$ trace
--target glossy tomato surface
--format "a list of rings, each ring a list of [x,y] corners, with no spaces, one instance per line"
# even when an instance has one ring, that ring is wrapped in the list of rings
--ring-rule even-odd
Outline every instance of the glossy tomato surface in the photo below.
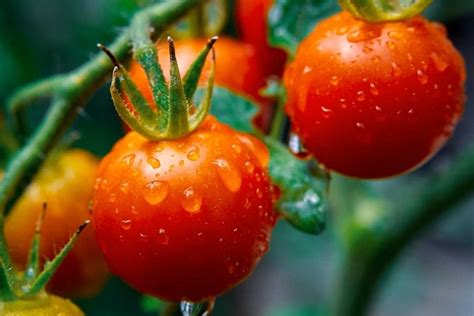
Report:
[[[286,69],[285,80],[288,96],[286,109],[291,119],[295,131],[302,139],[308,150],[322,163],[330,169],[351,176],[363,178],[380,178],[396,175],[411,170],[425,161],[438,151],[451,135],[456,124],[463,112],[464,96],[465,67],[463,59],[446,36],[446,30],[439,24],[430,22],[421,17],[399,22],[370,24],[353,18],[350,14],[343,12],[319,23],[313,31],[299,46],[294,62]]]
[[[272,189],[267,170],[269,157],[266,146],[251,136],[237,132],[209,116],[196,131],[180,139],[166,141],[152,142],[132,131],[118,142],[100,164],[93,206],[93,220],[98,241],[112,272],[140,291],[171,301],[187,300],[198,301],[213,297],[234,286],[248,276],[268,248],[271,231],[276,219],[272,209]]]
[[[52,259],[67,242],[71,236],[84,221],[90,217],[89,210],[89,203],[99,162],[93,155],[82,150],[75,149],[66,151],[49,160],[41,170],[12,209],[5,222],[5,233],[10,253],[15,264],[24,269],[34,234],[37,221],[42,211],[42,203],[47,202],[47,209],[42,228],[41,239],[41,258]],[[48,284],[48,291],[66,296],[83,297],[95,295],[104,285],[107,275],[107,268],[101,252],[95,240],[92,225],[88,226],[82,233],[72,250],[67,256]]]
[[[215,83],[219,85],[252,98],[257,101],[263,101],[262,97],[260,97],[258,91],[265,85],[265,76],[254,48],[252,45],[233,39],[227,37],[221,36],[214,46],[216,53],[216,66]],[[175,41],[176,55],[181,75],[184,76],[185,72],[194,61],[200,52],[206,45],[208,39],[196,39],[192,38]],[[130,66],[130,74],[134,81],[150,103],[152,101],[151,90],[146,77],[145,73],[137,61],[133,61]],[[163,70],[165,77],[169,79],[169,55],[168,44],[165,40],[157,43],[158,53],[158,58]],[[206,83],[210,65],[210,57],[208,57],[201,79],[202,84]]]
[[[268,33],[267,18],[274,1],[272,0],[238,0],[236,6],[237,22],[242,40],[253,45],[262,64],[266,76],[273,75],[281,76],[285,63],[287,57],[285,52],[281,49],[270,47],[267,39]]]
[[[0,307],[0,314],[3,316],[74,316],[84,316],[84,313],[75,305],[71,301],[52,295],[42,295],[38,297],[13,301],[3,302]]]

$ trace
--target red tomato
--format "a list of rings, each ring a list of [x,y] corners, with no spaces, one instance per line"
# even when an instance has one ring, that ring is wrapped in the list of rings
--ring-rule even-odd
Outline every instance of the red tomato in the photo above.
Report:
[[[263,101],[258,92],[265,84],[265,76],[254,49],[252,45],[241,42],[237,40],[225,37],[220,37],[215,46],[216,54],[216,66],[215,83],[252,98],[257,101]],[[184,76],[186,71],[206,44],[209,39],[196,39],[190,38],[183,40],[179,40],[175,42],[177,60],[179,65],[181,74]],[[134,81],[150,103],[152,103],[152,94],[145,73],[137,61],[133,61],[130,66],[130,74]],[[165,77],[169,79],[169,56],[168,43],[164,41],[157,44],[158,52],[158,58],[163,70]],[[202,74],[207,74],[210,67],[209,57]],[[200,81],[204,84],[207,80],[203,75]]]
[[[67,151],[47,162],[14,206],[10,214],[6,217],[4,230],[7,243],[14,263],[23,269],[26,263],[35,231],[36,223],[42,211],[42,203],[47,201],[47,209],[42,228],[40,253],[42,258],[53,259],[59,250],[66,244],[70,237],[84,221],[90,217],[88,206],[94,183],[98,162],[96,158],[87,152],[75,149]],[[102,289],[107,276],[107,270],[103,257],[95,239],[92,227],[87,227],[48,284],[48,291],[65,296],[85,297],[94,295]]]
[[[99,185],[94,195],[93,218],[97,239],[112,272],[140,291],[171,301],[189,300],[200,301],[213,297],[229,289],[247,277],[267,250],[271,232],[275,222],[275,215],[272,210],[272,188],[267,172],[268,152],[263,144],[251,136],[239,133],[209,116],[196,131],[180,139],[155,142],[150,141],[132,131],[116,143],[112,150],[101,162],[98,175]]]
[[[462,57],[446,36],[445,30],[440,24],[429,22],[421,17],[399,22],[379,23],[368,23],[354,18],[348,13],[342,12],[318,24],[311,34],[300,44],[294,61],[284,74],[288,97],[286,109],[291,119],[295,131],[302,139],[308,150],[322,163],[330,169],[351,176],[363,178],[379,178],[392,176],[414,169],[435,154],[451,135],[456,124],[463,112],[465,72],[465,65]]]
[[[237,21],[241,37],[243,41],[252,44],[255,48],[258,56],[263,66],[266,76],[273,75],[279,76],[282,74],[286,59],[286,54],[283,50],[269,46],[267,37],[268,35],[267,17],[270,9],[273,4],[273,0],[238,0],[236,4]]]

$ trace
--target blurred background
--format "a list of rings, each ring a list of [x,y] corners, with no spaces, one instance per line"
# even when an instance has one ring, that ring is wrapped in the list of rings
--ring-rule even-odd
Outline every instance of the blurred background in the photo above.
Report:
[[[141,0],[90,0],[74,1],[52,0],[0,0],[0,104],[2,108],[6,98],[12,91],[26,83],[73,69],[97,53],[96,42],[109,43],[127,23],[133,12],[151,1]],[[386,277],[369,315],[393,316],[398,315],[464,316],[474,315],[474,196],[455,208],[408,247]],[[293,229],[286,222],[280,222],[274,233],[270,251],[247,281],[217,300],[215,315],[282,316],[318,315],[329,304],[333,291],[339,256],[339,245],[330,221],[326,231],[318,236],[306,235]],[[403,195],[402,187],[409,188],[421,181],[425,175],[437,170],[446,169],[451,158],[461,153],[462,149],[474,144],[474,111],[473,106],[474,84],[474,8],[457,10],[456,0],[434,0],[434,4],[427,14],[431,18],[441,20],[447,24],[449,36],[466,60],[468,77],[466,85],[468,98],[465,114],[451,142],[427,165],[413,174],[390,180],[376,182],[376,186],[390,196],[393,191]],[[88,149],[101,157],[123,133],[107,90],[104,85],[94,96],[78,117],[74,129],[80,132],[81,137],[75,145]],[[156,302],[146,299],[116,278],[110,278],[104,291],[97,297],[77,302],[88,315],[156,315]],[[43,115],[46,107],[40,104],[30,114],[34,123]],[[231,18],[226,29],[229,34],[237,35]],[[232,3],[229,4],[229,16],[232,17]]]

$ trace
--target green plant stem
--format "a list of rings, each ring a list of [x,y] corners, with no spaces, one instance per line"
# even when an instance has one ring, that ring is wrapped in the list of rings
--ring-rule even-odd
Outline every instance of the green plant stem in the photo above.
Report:
[[[461,154],[457,160],[452,162],[452,167],[439,178],[433,179],[423,189],[397,208],[397,220],[400,222],[393,226],[387,225],[385,231],[375,231],[368,232],[364,239],[355,244],[345,252],[342,264],[342,269],[339,279],[332,315],[337,316],[354,316],[365,315],[382,277],[391,265],[409,243],[414,239],[426,228],[444,215],[448,213],[453,206],[467,198],[474,191],[474,147]]]
[[[273,119],[270,131],[270,137],[277,140],[281,140],[283,136],[283,134],[285,126],[285,121],[286,117],[284,109],[285,105],[285,102],[283,97],[279,97],[277,105]]]
[[[43,121],[34,133],[7,165],[3,179],[0,183],[0,225],[3,225],[4,214],[7,208],[19,194],[24,186],[29,183],[49,152],[71,124],[75,117],[79,108],[83,106],[92,94],[104,81],[110,75],[113,66],[108,58],[103,53],[98,53],[93,59],[69,73],[52,77],[26,87],[13,95],[8,102],[8,107],[18,113],[31,102],[45,96],[53,96],[48,112]],[[133,20],[147,19],[156,30],[155,35],[160,33],[169,25],[185,14],[200,2],[200,0],[188,0],[186,1],[172,1],[151,6],[135,14]],[[130,56],[130,34],[127,28],[118,37],[109,48],[118,59],[122,60]],[[4,239],[3,231],[0,231],[0,253],[3,261],[9,264],[10,260]]]

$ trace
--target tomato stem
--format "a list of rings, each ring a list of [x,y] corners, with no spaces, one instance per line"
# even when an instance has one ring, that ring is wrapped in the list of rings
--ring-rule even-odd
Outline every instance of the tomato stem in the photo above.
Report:
[[[371,22],[377,22],[392,21],[408,19],[419,14],[431,4],[432,0],[414,0],[413,3],[407,4],[399,0],[395,1],[391,0],[338,0],[343,9],[348,11],[358,18]]]
[[[443,174],[434,176],[426,181],[426,185],[409,199],[387,209],[381,208],[376,213],[379,217],[373,224],[362,228],[353,217],[357,216],[356,212],[345,213],[344,223],[349,224],[343,230],[356,232],[357,238],[348,236],[350,243],[346,243],[345,253],[338,279],[338,285],[332,312],[334,316],[352,315],[357,316],[365,315],[371,301],[383,276],[405,248],[418,234],[452,210],[452,207],[470,196],[474,187],[474,169],[472,165],[474,158],[474,149],[472,146],[451,163],[452,167]],[[396,212],[389,211],[396,206]],[[382,220],[385,225],[379,225]]]

